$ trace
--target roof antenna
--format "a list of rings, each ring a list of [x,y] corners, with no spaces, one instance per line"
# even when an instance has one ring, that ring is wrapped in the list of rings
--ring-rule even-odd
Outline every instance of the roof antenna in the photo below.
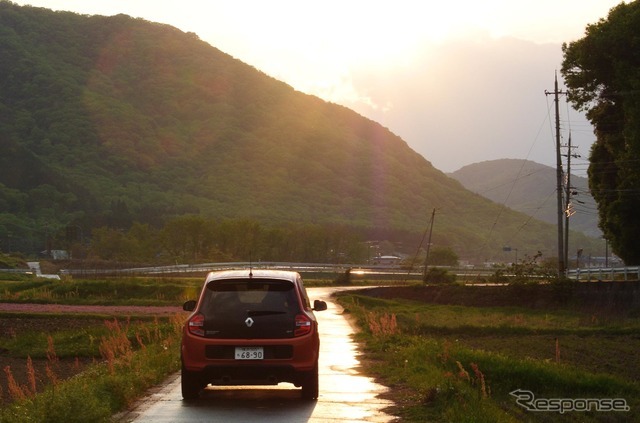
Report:
[[[250,250],[250,254],[249,269],[249,278],[251,278],[253,277],[252,268],[252,253]]]

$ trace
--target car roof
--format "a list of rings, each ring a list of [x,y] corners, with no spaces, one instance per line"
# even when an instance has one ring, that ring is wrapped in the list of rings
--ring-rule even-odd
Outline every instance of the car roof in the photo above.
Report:
[[[299,278],[299,274],[294,271],[290,271],[270,269],[244,269],[242,270],[231,270],[211,272],[207,275],[206,283],[217,280],[230,279],[247,279],[251,278],[272,279],[288,280],[294,282]]]

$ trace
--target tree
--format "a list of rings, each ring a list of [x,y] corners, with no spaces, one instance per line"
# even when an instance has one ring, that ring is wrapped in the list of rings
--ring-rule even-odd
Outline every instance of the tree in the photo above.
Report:
[[[584,111],[595,129],[596,141],[592,147],[588,172],[590,189],[598,205],[599,225],[615,253],[624,260],[627,265],[640,264],[640,247],[635,234],[640,233],[640,170],[638,163],[640,155],[640,0],[625,4],[623,3],[611,9],[607,18],[587,26],[585,35],[582,39],[563,45],[562,73],[569,91],[568,100],[579,110]]]
[[[178,260],[196,261],[208,257],[211,247],[212,239],[210,227],[213,223],[202,217],[195,215],[185,215],[171,220],[161,229],[161,237],[164,248],[168,251],[171,256]]]
[[[91,239],[91,250],[90,255],[93,257],[98,257],[105,260],[127,261],[131,261],[134,256],[135,252],[137,246],[133,240],[120,230],[106,227],[93,229]]]
[[[431,249],[429,256],[429,265],[452,266],[457,266],[459,259],[458,255],[449,247],[436,247]]]

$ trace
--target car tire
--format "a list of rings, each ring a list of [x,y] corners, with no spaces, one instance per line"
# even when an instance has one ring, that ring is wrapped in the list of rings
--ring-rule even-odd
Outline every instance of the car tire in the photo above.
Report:
[[[305,374],[302,381],[302,398],[306,400],[317,400],[319,393],[319,380],[318,363],[316,362],[313,370]]]
[[[200,377],[198,373],[186,370],[183,362],[181,370],[181,386],[182,396],[184,400],[193,400],[198,398],[200,392],[203,387]]]

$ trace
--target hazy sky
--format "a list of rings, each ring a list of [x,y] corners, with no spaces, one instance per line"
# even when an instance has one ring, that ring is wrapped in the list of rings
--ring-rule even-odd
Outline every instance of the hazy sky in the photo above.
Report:
[[[12,0],[17,3],[87,14],[113,15],[121,13],[171,25],[195,33],[206,42],[299,90],[348,107],[382,124],[401,137],[440,170],[450,172],[470,163],[501,158],[521,158],[555,166],[553,102],[544,90],[553,91],[554,74],[562,64],[561,44],[581,38],[587,25],[607,16],[609,9],[622,1],[613,0],[460,0],[451,2],[423,0],[349,0],[313,2],[301,0],[223,0]],[[573,160],[572,167],[579,175],[584,173],[590,146],[594,139],[590,125],[561,98],[560,106],[564,143],[571,129],[572,142],[584,159]]]

